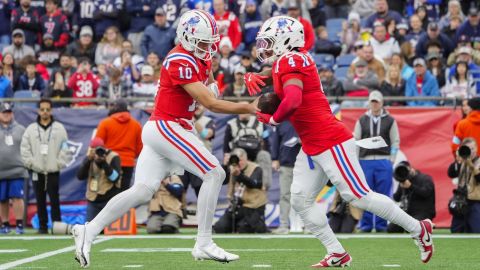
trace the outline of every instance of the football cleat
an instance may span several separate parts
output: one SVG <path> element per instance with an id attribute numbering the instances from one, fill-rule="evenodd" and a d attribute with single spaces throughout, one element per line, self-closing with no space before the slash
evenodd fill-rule
<path id="1" fill-rule="evenodd" d="M 1 226 L 0 229 L 0 234 L 9 234 L 11 231 L 10 227 L 8 226 Z"/>
<path id="2" fill-rule="evenodd" d="M 16 229 L 16 234 L 20 235 L 23 234 L 24 234 L 24 230 L 23 226 L 17 226 Z"/>
<path id="3" fill-rule="evenodd" d="M 351 256 L 346 252 L 343 253 L 334 253 L 328 254 L 318 263 L 310 266 L 313 268 L 317 268 L 336 267 L 349 267 L 352 260 Z"/>
<path id="4" fill-rule="evenodd" d="M 205 247 L 199 247 L 196 243 L 192 251 L 192 256 L 193 256 L 195 260 L 212 260 L 224 263 L 229 263 L 227 262 L 238 260 L 240 256 L 225 251 L 225 250 L 219 247 L 214 243 L 212 241 L 212 243 Z"/>
<path id="5" fill-rule="evenodd" d="M 90 260 L 89 256 L 91 245 L 91 241 L 86 240 L 86 224 L 84 225 L 75 225 L 72 229 L 72 231 L 71 231 L 75 241 L 75 260 L 79 262 L 81 267 L 83 268 L 87 268 L 90 264 Z"/>
<path id="6" fill-rule="evenodd" d="M 430 219 L 427 219 L 420 221 L 421 231 L 419 236 L 415 238 L 415 244 L 419 247 L 421 259 L 423 263 L 427 263 L 431 258 L 433 254 L 434 250 L 433 240 L 432 238 L 433 224 L 431 220 Z"/>

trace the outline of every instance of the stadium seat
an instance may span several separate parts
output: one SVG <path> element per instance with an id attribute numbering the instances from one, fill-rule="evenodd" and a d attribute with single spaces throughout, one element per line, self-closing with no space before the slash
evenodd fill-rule
<path id="1" fill-rule="evenodd" d="M 332 41 L 339 41 L 340 39 L 339 33 L 340 34 L 342 30 L 342 24 L 345 19 L 341 18 L 334 18 L 332 19 L 328 19 L 326 22 L 326 26 L 328 34 L 328 39 Z"/>
<path id="2" fill-rule="evenodd" d="M 323 65 L 327 65 L 332 66 L 335 64 L 335 58 L 333 55 L 329 54 L 313 54 L 312 56 L 317 66 Z"/>
<path id="3" fill-rule="evenodd" d="M 19 91 L 15 91 L 14 94 L 13 98 L 39 98 L 40 96 L 29 90 L 17 90 Z M 35 102 L 15 102 L 15 106 L 18 107 L 30 107 L 35 108 L 37 107 L 37 103 Z"/>
<path id="4" fill-rule="evenodd" d="M 347 66 L 343 67 L 339 67 L 336 69 L 335 70 L 334 74 L 337 79 L 342 81 L 345 80 L 349 70 L 349 67 L 345 67 Z"/>
<path id="5" fill-rule="evenodd" d="M 356 56 L 353 54 L 349 54 L 345 55 L 341 55 L 337 57 L 335 62 L 336 62 L 337 67 L 343 67 L 350 66 L 352 62 L 355 58 Z"/>

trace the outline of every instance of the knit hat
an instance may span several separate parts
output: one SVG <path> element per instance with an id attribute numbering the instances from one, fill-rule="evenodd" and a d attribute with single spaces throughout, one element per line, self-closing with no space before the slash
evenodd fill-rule
<path id="1" fill-rule="evenodd" d="M 101 146 L 103 147 L 105 144 L 104 145 L 104 141 L 103 139 L 99 137 L 95 137 L 90 143 L 90 147 L 93 148 L 95 148 Z"/>

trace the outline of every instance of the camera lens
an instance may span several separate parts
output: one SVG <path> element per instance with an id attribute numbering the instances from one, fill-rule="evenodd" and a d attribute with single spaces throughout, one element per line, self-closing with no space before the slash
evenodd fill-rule
<path id="1" fill-rule="evenodd" d="M 464 159 L 468 159 L 466 158 L 470 157 L 471 153 L 471 149 L 466 145 L 463 145 L 459 147 L 458 152 L 459 156 L 463 158 Z"/>

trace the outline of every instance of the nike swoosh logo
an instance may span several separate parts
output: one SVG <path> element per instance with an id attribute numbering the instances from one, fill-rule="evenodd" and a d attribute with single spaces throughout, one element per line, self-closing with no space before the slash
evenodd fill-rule
<path id="1" fill-rule="evenodd" d="M 428 232 L 428 231 L 425 225 L 423 225 L 425 230 L 425 232 L 427 236 L 426 240 L 425 238 L 425 243 L 430 243 L 431 240 L 430 235 Z"/>
<path id="2" fill-rule="evenodd" d="M 344 257 L 345 259 L 346 255 L 344 255 L 344 256 L 340 258 L 336 261 L 332 259 L 331 264 L 335 265 L 342 261 Z"/>

